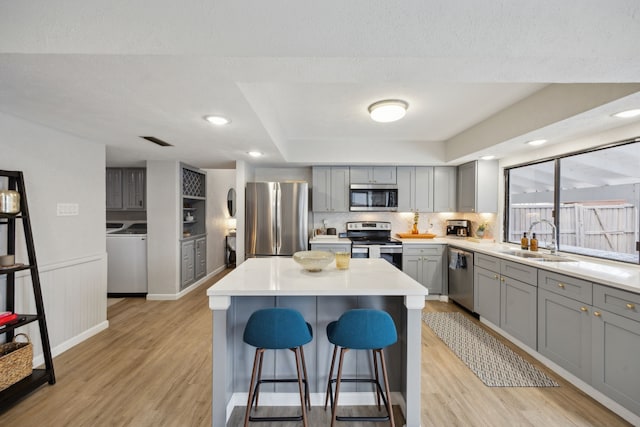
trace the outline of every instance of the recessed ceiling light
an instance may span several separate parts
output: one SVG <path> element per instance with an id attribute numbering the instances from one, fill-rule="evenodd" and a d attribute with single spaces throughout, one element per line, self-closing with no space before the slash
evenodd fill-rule
<path id="1" fill-rule="evenodd" d="M 405 116 L 408 107 L 408 103 L 402 100 L 383 100 L 371 104 L 368 108 L 371 118 L 375 121 L 383 123 L 393 122 L 399 120 Z"/>
<path id="2" fill-rule="evenodd" d="M 249 151 L 248 153 L 250 156 L 255 158 L 263 156 L 263 153 L 258 151 Z"/>
<path id="3" fill-rule="evenodd" d="M 228 124 L 232 121 L 222 116 L 205 116 L 204 119 L 213 124 L 216 125 L 220 126 Z"/>
<path id="4" fill-rule="evenodd" d="M 620 112 L 613 114 L 614 117 L 623 118 L 630 118 L 635 117 L 640 115 L 640 109 L 631 109 L 633 110 L 628 110 Z"/>
<path id="5" fill-rule="evenodd" d="M 486 155 L 481 157 L 481 160 L 491 160 L 495 158 L 495 156 L 493 155 Z"/>
<path id="6" fill-rule="evenodd" d="M 536 140 L 528 141 L 527 144 L 534 146 L 542 145 L 543 144 L 547 142 L 547 140 L 545 139 L 538 139 Z"/>

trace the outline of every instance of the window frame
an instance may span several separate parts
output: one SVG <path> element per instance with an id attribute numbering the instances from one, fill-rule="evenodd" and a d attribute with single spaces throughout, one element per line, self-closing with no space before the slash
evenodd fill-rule
<path id="1" fill-rule="evenodd" d="M 515 169 L 552 161 L 554 165 L 553 206 L 552 212 L 553 222 L 557 231 L 556 241 L 559 249 L 559 236 L 560 232 L 559 225 L 559 213 L 561 189 L 561 160 L 567 158 L 632 144 L 640 144 L 640 137 L 632 138 L 584 149 L 538 159 L 534 161 L 521 163 L 504 168 L 503 172 L 504 176 L 504 198 L 503 221 L 503 242 L 510 243 L 519 244 L 519 241 L 510 241 L 509 238 L 510 231 L 509 227 L 510 199 L 510 174 L 511 170 Z M 586 255 L 582 253 L 576 253 L 576 255 L 584 256 L 636 265 L 640 265 L 640 242 L 636 241 L 636 249 L 638 256 L 636 262 L 624 261 L 593 255 Z M 574 253 L 569 251 L 563 252 Z"/>

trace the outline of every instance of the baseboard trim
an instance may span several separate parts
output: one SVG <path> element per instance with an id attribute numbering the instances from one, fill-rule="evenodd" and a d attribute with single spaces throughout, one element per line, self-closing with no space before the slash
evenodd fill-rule
<path id="1" fill-rule="evenodd" d="M 208 281 L 213 277 L 226 269 L 224 265 L 217 268 L 210 273 L 200 279 L 179 292 L 175 294 L 147 294 L 145 299 L 150 300 L 164 301 L 171 300 L 177 300 L 181 298 L 199 287 Z"/>
<path id="2" fill-rule="evenodd" d="M 52 348 L 52 357 L 55 357 L 61 354 L 84 341 L 108 328 L 110 323 L 106 320 L 97 325 L 75 336 Z M 44 364 L 44 354 L 35 355 L 33 362 L 33 366 L 36 367 Z"/>

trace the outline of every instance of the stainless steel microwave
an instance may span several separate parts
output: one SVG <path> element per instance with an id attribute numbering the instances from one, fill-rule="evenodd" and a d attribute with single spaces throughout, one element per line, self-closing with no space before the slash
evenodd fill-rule
<path id="1" fill-rule="evenodd" d="M 350 207 L 350 211 L 397 211 L 398 207 L 398 190 L 397 185 L 389 184 L 384 185 L 380 184 L 376 185 L 369 185 L 364 184 L 360 185 L 351 185 L 349 193 Z"/>

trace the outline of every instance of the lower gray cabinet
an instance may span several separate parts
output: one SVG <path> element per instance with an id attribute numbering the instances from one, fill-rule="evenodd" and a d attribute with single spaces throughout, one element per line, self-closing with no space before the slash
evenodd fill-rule
<path id="1" fill-rule="evenodd" d="M 351 252 L 351 243 L 339 244 L 341 243 L 329 243 L 331 244 L 323 243 L 313 243 L 309 246 L 311 246 L 311 250 L 326 251 L 334 253 L 339 252 Z"/>
<path id="2" fill-rule="evenodd" d="M 474 308 L 475 312 L 496 326 L 500 326 L 500 307 L 501 301 L 500 294 L 501 290 L 500 281 L 500 274 L 480 267 L 476 265 L 474 271 Z"/>
<path id="3" fill-rule="evenodd" d="M 402 264 L 404 272 L 427 288 L 430 295 L 438 295 L 444 293 L 445 273 L 444 255 L 445 253 L 443 245 L 426 245 L 422 246 L 414 245 L 405 245 L 403 248 L 403 257 Z"/>
<path id="4" fill-rule="evenodd" d="M 206 238 L 202 237 L 195 240 L 195 279 L 198 279 L 206 275 Z"/>
<path id="5" fill-rule="evenodd" d="M 536 310 L 537 304 L 537 287 L 508 277 L 501 277 L 500 292 L 500 324 L 501 328 L 531 348 L 536 350 L 537 336 L 537 314 Z"/>
<path id="6" fill-rule="evenodd" d="M 181 252 L 182 258 L 181 281 L 181 290 L 194 280 L 195 276 L 195 240 L 189 240 L 182 243 Z"/>
<path id="7" fill-rule="evenodd" d="M 206 275 L 206 236 L 183 241 L 181 247 L 181 290 L 185 288 L 196 280 Z"/>
<path id="8" fill-rule="evenodd" d="M 592 359 L 591 361 L 592 333 L 591 315 L 593 308 L 589 305 L 539 287 L 538 292 L 538 352 L 568 371 L 586 382 L 591 384 Z"/>
<path id="9" fill-rule="evenodd" d="M 640 311 L 638 307 L 640 302 L 640 295 L 596 284 L 593 288 L 594 294 L 594 310 L 592 318 L 592 355 L 593 359 L 592 382 L 593 386 L 634 413 L 640 416 Z"/>

